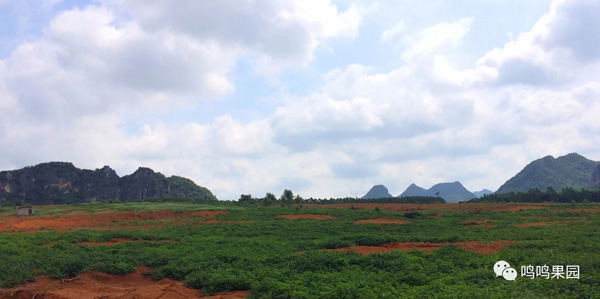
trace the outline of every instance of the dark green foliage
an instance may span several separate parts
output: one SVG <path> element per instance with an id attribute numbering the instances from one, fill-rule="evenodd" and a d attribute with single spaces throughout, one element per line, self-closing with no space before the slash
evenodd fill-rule
<path id="1" fill-rule="evenodd" d="M 589 202 L 600 202 L 600 190 L 584 190 L 577 191 L 571 188 L 566 188 L 557 193 L 553 188 L 549 187 L 546 192 L 543 192 L 538 189 L 531 189 L 526 192 L 519 192 L 497 193 L 489 194 L 472 200 L 469 202 L 523 202 L 536 203 L 549 202 L 568 203 L 573 202 L 577 203 L 586 201 Z"/>
<path id="2" fill-rule="evenodd" d="M 172 198 L 191 198 L 203 200 L 217 200 L 210 190 L 206 188 L 197 185 L 191 180 L 183 177 L 177 176 L 172 176 L 167 178 L 169 185 L 169 193 L 167 197 Z"/>
<path id="3" fill-rule="evenodd" d="M 444 199 L 440 197 L 420 196 L 410 196 L 408 197 L 400 197 L 378 198 L 365 199 L 349 198 L 341 198 L 333 199 L 335 198 L 327 199 L 312 199 L 312 198 L 305 200 L 305 202 L 315 204 L 328 204 L 351 203 L 415 203 L 424 204 L 443 203 L 447 203 Z"/>
<path id="4" fill-rule="evenodd" d="M 253 202 L 253 199 L 251 195 L 249 194 L 241 194 L 240 197 L 239 202 L 243 203 L 246 202 Z"/>
<path id="5" fill-rule="evenodd" d="M 95 271 L 102 272 L 110 274 L 124 275 L 130 273 L 135 272 L 135 268 L 134 265 L 123 262 L 117 261 L 110 261 L 106 262 L 102 262 L 91 266 L 91 269 Z"/>
<path id="6" fill-rule="evenodd" d="M 410 212 L 404 213 L 404 217 L 411 219 L 419 218 L 423 215 L 419 212 L 415 211 L 414 212 Z"/>
<path id="7" fill-rule="evenodd" d="M 8 234 L 0 231 L 0 288 L 6 288 L 20 284 L 42 274 L 63 278 L 72 277 L 87 271 L 96 271 L 118 274 L 134 272 L 134 265 L 153 267 L 152 279 L 170 278 L 185 282 L 188 286 L 201 289 L 207 294 L 236 290 L 250 290 L 249 298 L 596 298 L 600 291 L 600 260 L 597 254 L 600 250 L 600 214 L 567 211 L 572 208 L 599 209 L 598 204 L 557 204 L 540 209 L 515 212 L 499 212 L 485 211 L 476 215 L 460 210 L 443 211 L 444 218 L 430 218 L 440 211 L 399 212 L 384 209 L 352 210 L 348 208 L 316 208 L 306 204 L 299 210 L 303 214 L 324 214 L 338 217 L 330 220 L 281 220 L 277 215 L 296 213 L 296 207 L 257 207 L 240 203 L 178 204 L 170 203 L 154 204 L 121 203 L 88 205 L 84 209 L 92 210 L 99 206 L 108 209 L 161 209 L 193 210 L 204 209 L 229 210 L 229 214 L 218 217 L 222 220 L 254 220 L 254 223 L 228 223 L 193 226 L 165 226 L 153 229 L 99 230 L 84 230 L 69 232 L 47 232 L 32 234 Z M 452 245 L 444 246 L 431 253 L 416 251 L 394 251 L 383 254 L 364 255 L 320 250 L 356 246 L 376 246 L 393 242 L 445 242 L 470 240 L 488 241 L 511 240 L 516 242 L 494 254 L 481 254 Z M 530 280 L 519 277 L 516 282 L 508 282 L 495 276 L 491 268 L 499 258 L 508 261 L 512 266 L 576 264 L 581 266 L 581 280 L 548 281 L 541 279 Z M 517 228 L 512 224 L 535 221 L 534 217 L 550 217 L 550 221 L 592 220 L 588 222 L 573 222 L 568 225 L 526 228 Z M 379 217 L 410 219 L 407 224 L 353 224 L 357 220 Z M 109 246 L 76 245 L 82 241 L 106 241 L 115 238 L 128 238 L 140 241 Z M 493 220 L 494 227 L 463 228 L 461 222 L 476 218 Z M 174 239 L 177 243 L 159 242 Z M 43 246 L 53 242 L 53 247 Z"/>

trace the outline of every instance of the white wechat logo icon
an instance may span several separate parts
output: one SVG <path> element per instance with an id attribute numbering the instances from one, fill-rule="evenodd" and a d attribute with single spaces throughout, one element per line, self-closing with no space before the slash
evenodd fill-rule
<path id="1" fill-rule="evenodd" d="M 502 275 L 504 279 L 511 281 L 515 281 L 516 277 L 517 277 L 517 273 L 515 269 L 513 268 L 507 268 L 503 271 Z"/>
<path id="2" fill-rule="evenodd" d="M 503 260 L 497 261 L 494 265 L 493 269 L 496 275 L 497 276 L 501 276 L 505 279 L 511 281 L 515 281 L 516 277 L 517 277 L 517 273 L 515 269 L 510 267 L 509 263 Z"/>

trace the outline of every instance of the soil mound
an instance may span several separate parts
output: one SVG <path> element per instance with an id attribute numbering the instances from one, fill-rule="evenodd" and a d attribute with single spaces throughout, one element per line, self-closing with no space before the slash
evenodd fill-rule
<path id="1" fill-rule="evenodd" d="M 16 288 L 4 290 L 0 290 L 0 298 L 42 298 L 65 299 L 96 298 L 172 298 L 176 299 L 193 298 L 198 298 L 202 297 L 202 291 L 188 288 L 180 282 L 168 279 L 163 279 L 159 281 L 154 281 L 150 278 L 143 275 L 143 272 L 153 270 L 150 268 L 140 266 L 135 273 L 128 274 L 123 276 L 94 272 L 86 273 L 71 279 L 56 280 L 45 276 L 38 276 L 36 282 L 30 282 Z"/>
<path id="2" fill-rule="evenodd" d="M 35 282 L 30 282 L 13 289 L 0 290 L 0 298 L 41 298 L 64 299 L 99 298 L 107 299 L 112 298 L 132 298 L 141 299 L 168 298 L 177 299 L 200 298 L 222 298 L 226 299 L 245 298 L 249 291 L 239 291 L 222 293 L 214 296 L 203 297 L 202 291 L 185 287 L 182 282 L 169 279 L 163 279 L 159 281 L 154 281 L 142 273 L 153 270 L 143 266 L 137 266 L 136 272 L 121 276 L 95 272 L 86 273 L 74 278 L 59 280 L 44 276 L 38 276 Z"/>
<path id="3" fill-rule="evenodd" d="M 372 223 L 379 224 L 403 224 L 411 222 L 409 221 L 400 219 L 384 218 L 378 218 L 374 219 L 370 219 L 360 220 L 354 221 L 355 224 Z"/>

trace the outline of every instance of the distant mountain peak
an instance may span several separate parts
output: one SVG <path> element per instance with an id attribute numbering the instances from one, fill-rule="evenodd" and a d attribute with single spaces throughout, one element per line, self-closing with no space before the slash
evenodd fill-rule
<path id="1" fill-rule="evenodd" d="M 527 192 L 529 189 L 536 188 L 545 192 L 549 186 L 558 191 L 568 187 L 575 189 L 594 188 L 594 170 L 600 163 L 595 161 L 590 160 L 576 153 L 569 153 L 569 154 L 555 158 L 549 155 L 531 162 L 527 165 L 518 173 L 503 184 L 496 192 L 503 193 L 514 191 Z"/>
<path id="2" fill-rule="evenodd" d="M 483 190 L 473 192 L 473 193 L 477 198 L 481 197 L 485 195 L 491 194 L 494 192 L 492 191 L 487 189 L 483 189 Z"/>
<path id="3" fill-rule="evenodd" d="M 394 197 L 389 193 L 389 192 L 387 188 L 383 185 L 375 185 L 361 198 L 365 199 L 386 198 Z"/>
<path id="4" fill-rule="evenodd" d="M 454 182 L 440 183 L 436 184 L 429 189 L 425 189 L 420 187 L 413 183 L 401 194 L 400 193 L 399 197 L 417 196 L 438 196 L 444 198 L 448 202 L 456 202 L 469 200 L 476 197 L 476 196 L 465 188 L 458 180 Z"/>

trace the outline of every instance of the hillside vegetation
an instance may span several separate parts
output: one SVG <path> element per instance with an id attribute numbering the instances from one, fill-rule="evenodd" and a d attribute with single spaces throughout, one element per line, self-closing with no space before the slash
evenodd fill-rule
<path id="1" fill-rule="evenodd" d="M 141 167 L 130 175 L 119 177 L 114 170 L 107 166 L 94 170 L 80 169 L 75 167 L 72 163 L 62 162 L 51 162 L 16 170 L 0 172 L 0 203 L 51 204 L 62 204 L 104 201 L 125 201 L 178 198 L 201 200 L 216 200 L 215 196 L 208 189 L 198 186 L 192 181 L 182 177 L 174 176 L 167 178 L 163 174 L 155 172 L 151 169 Z"/>
<path id="2" fill-rule="evenodd" d="M 513 191 L 518 192 L 527 192 L 529 189 L 536 188 L 540 190 L 546 190 L 549 186 L 556 190 L 561 190 L 565 188 L 572 188 L 578 190 L 596 188 L 600 187 L 593 181 L 593 173 L 600 163 L 588 159 L 575 153 L 556 158 L 549 156 L 536 160 L 528 164 L 525 168 L 510 179 L 499 188 L 495 193 L 505 193 Z"/>

